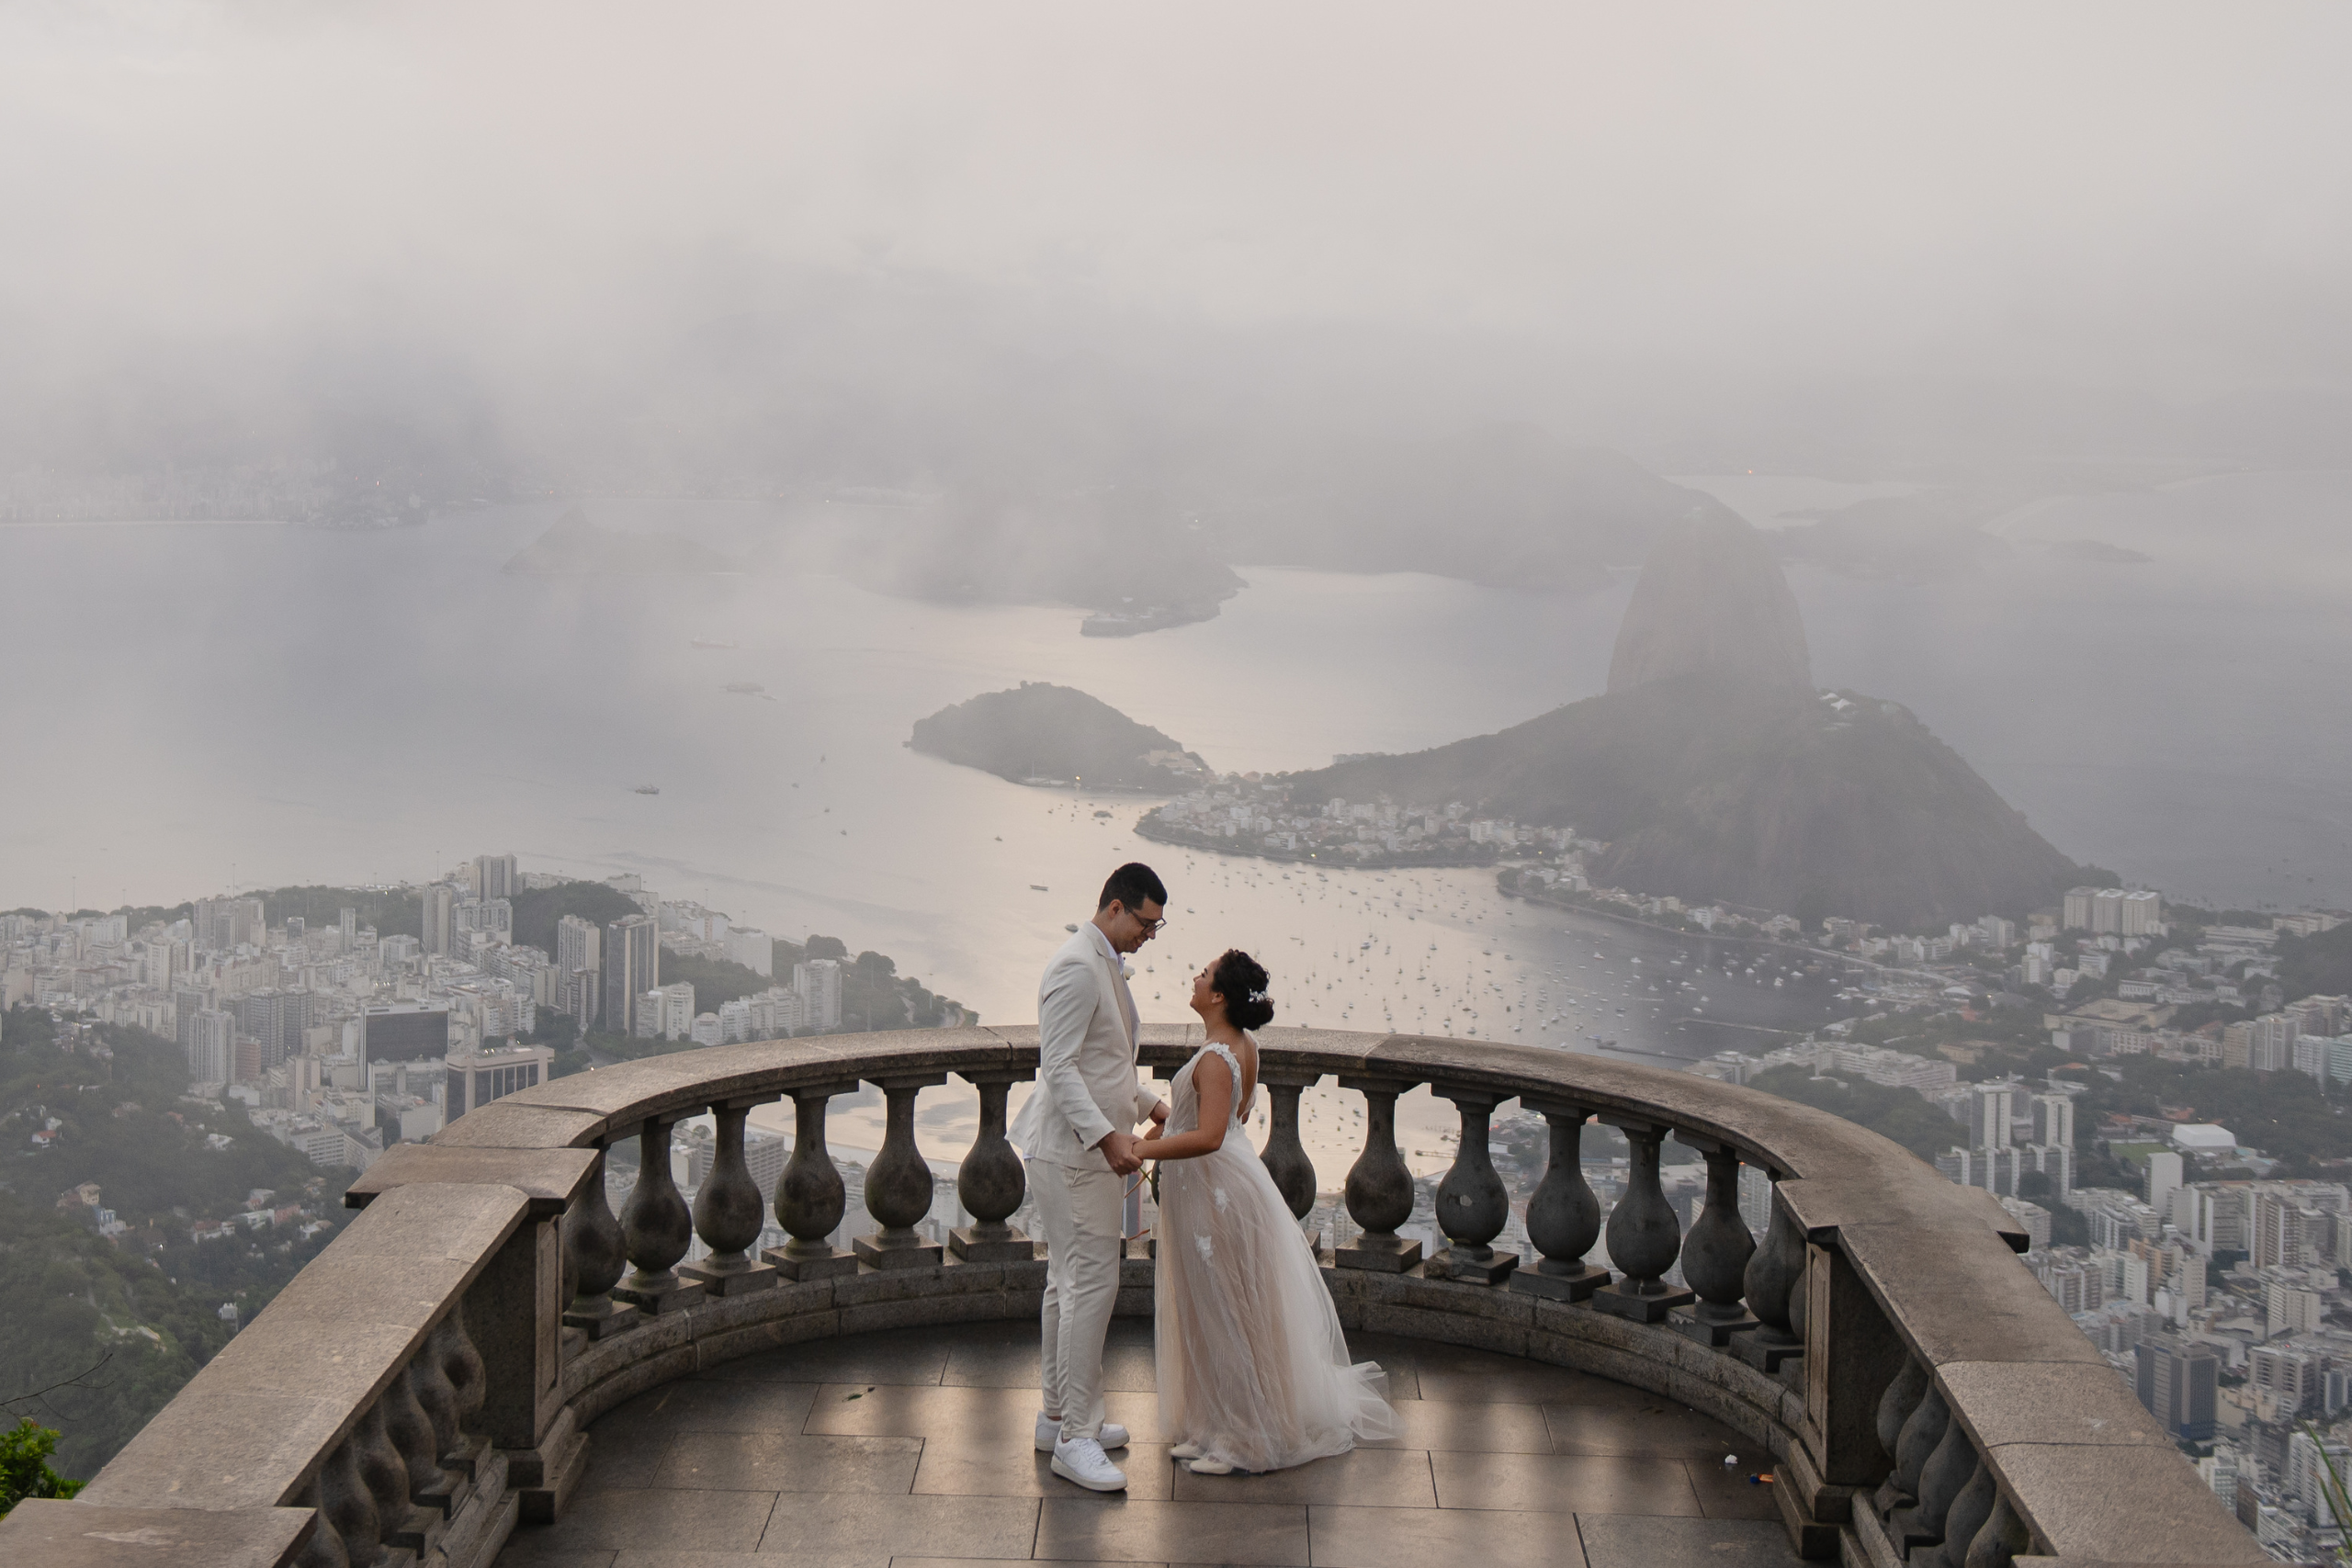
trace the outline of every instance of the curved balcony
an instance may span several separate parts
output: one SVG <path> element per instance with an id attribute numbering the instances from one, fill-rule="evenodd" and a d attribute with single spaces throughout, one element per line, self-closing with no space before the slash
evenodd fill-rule
<path id="1" fill-rule="evenodd" d="M 1301 1092 L 1327 1077 L 1365 1099 L 1366 1144 L 1344 1179 L 1353 1236 L 1324 1258 L 1342 1325 L 1398 1371 L 1414 1461 L 1368 1450 L 1289 1473 L 1196 1488 L 1148 1455 L 1148 1379 L 1130 1385 L 1141 1481 L 1127 1503 L 1037 1496 L 1018 1429 L 997 1441 L 1030 1380 L 1044 1264 L 1009 1221 L 1023 1201 L 1023 1167 L 1003 1137 L 1009 1087 L 1035 1077 L 1035 1030 L 967 1030 L 777 1041 L 687 1053 L 568 1078 L 481 1107 L 425 1145 L 393 1149 L 347 1195 L 364 1213 L 72 1502 L 24 1503 L 0 1525 L 0 1558 L 23 1562 L 354 1565 L 611 1562 L 616 1545 L 783 1553 L 831 1562 L 1025 1556 L 1164 1561 L 1188 1542 L 1224 1560 L 1376 1568 L 1455 1546 L 1523 1562 L 1746 1562 L 1802 1558 L 1999 1568 L 2023 1556 L 2099 1562 L 2255 1563 L 2264 1557 L 2015 1255 L 2026 1242 L 2004 1211 L 1860 1127 L 1761 1093 L 1653 1067 L 1487 1043 L 1284 1029 L 1262 1036 L 1270 1172 L 1302 1218 L 1318 1188 L 1297 1129 Z M 1643 1506 L 1577 1503 L 1558 1456 L 1615 1452 L 1631 1477 L 1713 1453 L 1726 1434 L 1774 1463 L 1770 1496 L 1785 1534 L 1769 1544 L 1640 1524 Z M 914 1228 L 931 1210 L 935 1179 L 914 1143 L 915 1096 L 955 1077 L 977 1094 L 978 1131 L 956 1179 L 971 1224 L 941 1247 Z M 1397 1097 L 1422 1085 L 1457 1108 L 1461 1138 L 1436 1200 L 1439 1248 L 1399 1237 L 1415 1195 L 1393 1134 Z M 860 1551 L 842 1540 L 843 1510 L 795 1512 L 812 1434 L 867 1435 L 870 1463 L 836 1490 L 899 1499 Z M 827 1102 L 865 1082 L 885 1096 L 888 1131 L 864 1185 L 872 1229 L 841 1250 L 845 1186 L 826 1147 Z M 1532 1257 L 1498 1253 L 1510 1200 L 1487 1155 L 1490 1115 L 1511 1100 L 1547 1121 L 1550 1162 L 1522 1216 Z M 985 1435 L 1016 1462 L 941 1514 L 910 1481 L 903 1445 Z M 716 1429 L 775 1438 L 765 1484 L 697 1479 L 671 1406 L 734 1410 Z M 743 1151 L 749 1111 L 789 1097 L 798 1134 L 773 1195 L 752 1181 Z M 1623 1131 L 1630 1183 L 1606 1221 L 1578 1167 L 1580 1130 L 1593 1118 Z M 1659 1185 L 1658 1152 L 1669 1134 L 1707 1161 L 1707 1200 L 1686 1235 Z M 675 1124 L 707 1111 L 716 1122 L 714 1162 L 690 1209 L 669 1171 Z M 604 1151 L 635 1139 L 641 1175 L 617 1217 L 605 1200 Z M 1774 1183 L 1770 1227 L 1754 1237 L 1736 1201 L 1743 1164 Z M 1190 1031 L 1148 1029 L 1145 1061 L 1168 1072 L 1190 1055 Z M 597 1507 L 634 1512 L 638 1537 L 586 1537 L 575 1522 Z M 1151 1262 L 1128 1258 L 1121 1315 L 1148 1317 Z M 719 1529 L 732 1499 L 764 1496 L 758 1529 Z M 1130 1364 L 1148 1367 L 1134 1324 L 1113 1331 Z M 754 1255 L 769 1205 L 790 1241 Z M 1597 1448 L 1577 1436 L 1605 1427 L 1634 1440 Z"/>

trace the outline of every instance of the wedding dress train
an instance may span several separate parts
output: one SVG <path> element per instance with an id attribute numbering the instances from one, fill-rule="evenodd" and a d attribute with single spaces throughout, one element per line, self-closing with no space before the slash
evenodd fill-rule
<path id="1" fill-rule="evenodd" d="M 1222 1146 L 1209 1155 L 1161 1164 L 1156 1256 L 1156 1347 L 1160 1421 L 1172 1441 L 1194 1443 L 1207 1457 L 1252 1472 L 1288 1468 L 1396 1435 L 1397 1420 L 1386 1399 L 1386 1375 L 1375 1362 L 1353 1363 L 1317 1260 L 1242 1127 L 1241 1071 L 1230 1049 L 1212 1042 L 1196 1054 L 1172 1079 L 1167 1134 L 1193 1131 L 1199 1126 L 1199 1100 L 1193 1078 L 1203 1057 L 1214 1052 L 1232 1073 L 1236 1098 Z"/>

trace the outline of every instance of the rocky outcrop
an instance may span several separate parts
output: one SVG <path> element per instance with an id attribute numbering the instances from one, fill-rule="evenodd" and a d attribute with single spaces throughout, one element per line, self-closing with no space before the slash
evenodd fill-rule
<path id="1" fill-rule="evenodd" d="M 1660 681 L 1690 676 L 1732 679 L 1764 687 L 1805 693 L 1812 689 L 1809 653 L 1801 613 L 1781 572 L 1755 529 L 1735 515 L 1705 515 L 1679 521 L 1662 534 L 1642 570 L 1614 645 L 1607 689 L 1612 694 Z"/>

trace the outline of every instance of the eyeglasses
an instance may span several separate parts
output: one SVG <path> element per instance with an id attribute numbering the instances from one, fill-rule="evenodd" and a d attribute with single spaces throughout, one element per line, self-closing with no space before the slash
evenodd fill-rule
<path id="1" fill-rule="evenodd" d="M 1165 916 L 1158 919 L 1148 919 L 1131 909 L 1125 911 L 1130 919 L 1134 920 L 1141 928 L 1143 936 L 1149 937 L 1155 935 L 1170 922 Z"/>

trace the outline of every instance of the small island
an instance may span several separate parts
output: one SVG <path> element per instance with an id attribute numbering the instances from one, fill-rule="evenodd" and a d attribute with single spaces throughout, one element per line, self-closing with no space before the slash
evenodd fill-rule
<path id="1" fill-rule="evenodd" d="M 1170 794 L 1206 783 L 1215 776 L 1202 759 L 1162 732 L 1135 721 L 1088 694 L 1051 683 L 1024 682 L 1016 689 L 982 694 L 917 722 L 907 746 L 916 751 L 991 773 L 1011 782 L 1044 785 L 1083 784 L 1092 788 Z"/>
<path id="2" fill-rule="evenodd" d="M 741 570 L 726 557 L 695 541 L 675 535 L 630 533 L 598 527 L 575 508 L 560 518 L 537 539 L 510 558 L 502 570 L 508 574 L 551 576 L 598 575 L 707 574 L 737 572 Z"/>

